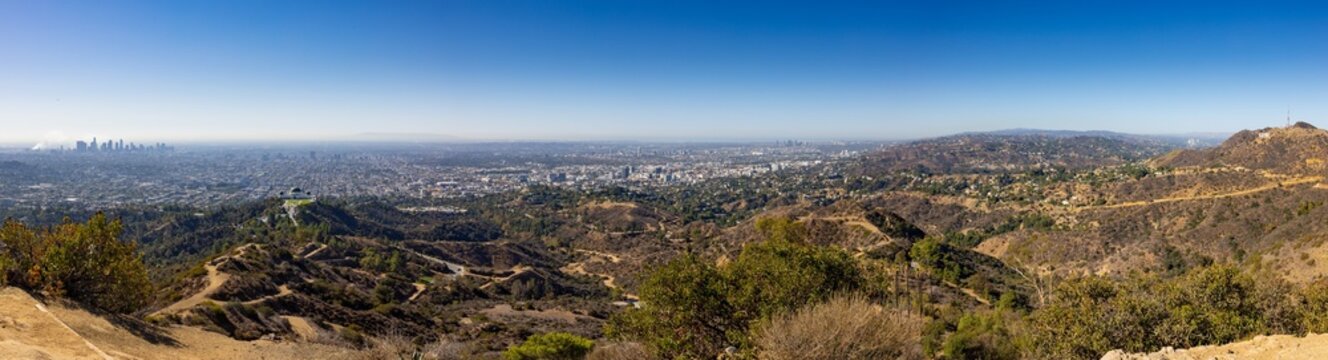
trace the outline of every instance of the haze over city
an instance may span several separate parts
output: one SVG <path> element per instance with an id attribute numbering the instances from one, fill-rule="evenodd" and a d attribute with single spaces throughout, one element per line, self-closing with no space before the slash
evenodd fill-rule
<path id="1" fill-rule="evenodd" d="M 1328 118 L 1328 89 L 1328 9 L 1309 3 L 1132 2 L 834 2 L 811 5 L 787 2 L 407 1 L 384 8 L 368 2 L 168 1 L 6 1 L 0 7 L 0 120 L 6 127 L 0 143 L 67 143 L 97 135 L 146 141 L 287 140 L 336 140 L 368 133 L 427 134 L 476 140 L 641 140 L 898 139 L 1007 128 L 1100 129 L 1135 133 L 1223 132 L 1279 124 L 1288 109 L 1297 120 Z"/>
<path id="2" fill-rule="evenodd" d="M 0 359 L 640 360 L 673 359 L 747 360 L 1328 359 L 1328 128 L 1328 4 L 1305 1 L 1111 1 L 287 0 L 0 0 Z"/>

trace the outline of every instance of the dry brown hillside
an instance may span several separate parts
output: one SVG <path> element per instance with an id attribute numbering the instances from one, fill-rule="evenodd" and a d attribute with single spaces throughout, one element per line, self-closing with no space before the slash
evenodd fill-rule
<path id="1" fill-rule="evenodd" d="M 1209 149 L 1195 150 L 1183 150 L 1160 157 L 1154 161 L 1154 165 L 1172 167 L 1228 165 L 1226 166 L 1240 166 L 1251 169 L 1275 171 L 1286 173 L 1322 173 L 1325 169 L 1325 160 L 1328 160 L 1328 132 L 1302 121 L 1290 126 L 1281 128 L 1268 128 L 1238 132 L 1218 147 Z"/>
<path id="2" fill-rule="evenodd" d="M 7 287 L 0 289 L 0 358 L 11 359 L 150 359 L 175 360 L 202 359 L 272 359 L 341 358 L 350 354 L 350 350 L 324 345 L 295 342 L 279 342 L 266 340 L 248 341 L 235 340 L 224 335 L 192 327 L 172 327 L 160 328 L 130 321 L 113 321 L 77 308 L 58 303 L 44 304 L 22 290 Z"/>

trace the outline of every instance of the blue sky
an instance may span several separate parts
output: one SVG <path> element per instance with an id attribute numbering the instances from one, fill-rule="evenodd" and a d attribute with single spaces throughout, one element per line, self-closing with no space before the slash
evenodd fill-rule
<path id="1" fill-rule="evenodd" d="M 1310 2 L 950 1 L 885 2 L 591 1 L 158 1 L 0 1 L 0 142 L 31 142 L 97 136 L 149 140 L 234 140 L 327 139 L 368 132 L 445 134 L 476 139 L 634 139 L 638 140 L 803 139 L 894 139 L 1020 127 L 1160 133 L 1227 131 L 1280 124 L 1289 106 L 1296 119 L 1328 124 L 1328 9 Z"/>

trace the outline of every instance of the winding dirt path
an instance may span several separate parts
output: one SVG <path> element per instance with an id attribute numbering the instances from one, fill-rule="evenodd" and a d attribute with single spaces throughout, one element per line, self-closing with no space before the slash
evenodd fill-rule
<path id="1" fill-rule="evenodd" d="M 493 285 L 507 281 L 518 275 L 522 274 L 533 269 L 531 267 L 524 265 L 518 265 L 509 270 L 513 273 L 506 276 L 500 277 L 489 277 L 490 281 L 479 288 L 483 289 L 487 289 L 493 286 Z"/>
<path id="2" fill-rule="evenodd" d="M 1216 199 L 1248 195 L 1280 188 L 1310 183 L 1317 183 L 1324 180 L 1324 176 L 1310 176 L 1304 177 L 1294 178 L 1257 187 L 1228 193 L 1168 198 L 1136 201 L 1107 205 L 1074 208 L 1074 211 L 1134 207 L 1165 203 L 1186 201 Z M 1322 189 L 1318 184 L 1313 188 Z"/>
<path id="3" fill-rule="evenodd" d="M 244 256 L 250 248 L 256 248 L 261 250 L 261 246 L 252 243 L 235 248 L 230 255 L 219 257 L 211 260 L 203 266 L 207 272 L 206 279 L 208 284 L 202 290 L 190 296 L 152 313 L 154 315 L 166 313 L 175 313 L 190 309 L 208 301 L 221 302 L 211 298 L 232 276 L 219 270 L 219 267 L 235 258 Z M 270 295 L 256 299 L 242 302 L 246 304 L 254 304 L 277 297 L 289 295 L 293 292 L 285 285 L 280 285 L 278 294 Z"/>
<path id="4" fill-rule="evenodd" d="M 875 225 L 868 222 L 865 218 L 858 216 L 840 216 L 820 217 L 808 215 L 798 219 L 798 221 L 821 220 L 839 223 L 844 225 L 857 226 L 877 235 L 884 235 L 882 231 Z"/>
<path id="5" fill-rule="evenodd" d="M 490 281 L 480 287 L 482 289 L 487 289 L 491 287 L 495 284 L 510 280 L 511 278 L 531 270 L 531 267 L 524 265 L 517 265 L 507 271 L 513 272 L 510 274 L 502 277 L 477 274 L 471 271 L 467 266 L 440 259 L 435 257 L 418 252 L 408 248 L 399 248 L 402 250 L 419 257 L 435 263 L 446 266 L 453 274 L 445 274 L 448 278 L 453 279 L 465 276 L 487 279 Z M 412 300 L 424 291 L 419 288 L 420 284 L 416 284 L 418 290 L 410 299 Z"/>
<path id="6" fill-rule="evenodd" d="M 597 251 L 592 250 L 580 249 L 575 249 L 575 251 L 601 257 L 607 258 L 610 262 L 615 263 L 621 262 L 621 257 L 615 254 Z"/>
<path id="7" fill-rule="evenodd" d="M 580 249 L 573 250 L 590 255 L 590 259 L 583 261 L 569 263 L 560 269 L 563 273 L 603 278 L 602 282 L 607 288 L 623 291 L 623 296 L 634 301 L 639 300 L 639 297 L 634 294 L 628 293 L 622 288 L 616 284 L 616 277 L 610 274 L 589 272 L 584 266 L 588 263 L 594 261 L 614 263 L 615 264 L 621 262 L 621 257 L 615 254 L 590 250 Z"/>
<path id="8" fill-rule="evenodd" d="M 249 305 L 253 305 L 267 301 L 276 298 L 286 296 L 293 294 L 293 291 L 289 289 L 288 285 L 280 285 L 278 289 L 280 290 L 277 294 L 269 295 L 264 296 L 257 299 L 250 300 L 241 302 L 242 304 Z"/>
<path id="9" fill-rule="evenodd" d="M 402 247 L 400 249 L 414 255 L 435 263 L 446 266 L 453 273 L 445 275 L 453 279 L 463 276 L 471 276 L 487 278 L 490 277 L 471 273 L 467 267 L 463 265 L 447 261 L 406 248 Z"/>
<path id="10" fill-rule="evenodd" d="M 206 280 L 207 278 L 208 285 L 198 292 L 189 297 L 185 298 L 155 312 L 152 314 L 174 313 L 190 309 L 207 301 L 212 301 L 210 296 L 218 291 L 225 282 L 229 280 L 230 275 L 219 271 L 218 268 L 219 264 L 225 262 L 225 260 L 219 262 L 222 258 L 218 258 L 204 265 L 207 272 Z"/>

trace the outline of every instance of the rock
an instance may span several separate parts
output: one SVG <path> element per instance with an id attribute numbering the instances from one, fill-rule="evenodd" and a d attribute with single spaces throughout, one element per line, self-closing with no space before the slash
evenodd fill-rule
<path id="1" fill-rule="evenodd" d="M 1125 354 L 1123 350 L 1117 349 L 1118 350 L 1113 350 L 1105 354 L 1101 358 L 1101 360 L 1125 360 Z"/>

